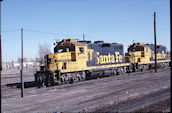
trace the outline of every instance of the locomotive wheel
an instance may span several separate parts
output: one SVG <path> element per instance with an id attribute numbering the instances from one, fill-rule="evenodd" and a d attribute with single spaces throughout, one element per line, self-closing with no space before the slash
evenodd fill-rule
<path id="1" fill-rule="evenodd" d="M 86 72 L 86 80 L 90 80 L 91 78 L 91 72 Z"/>
<path id="2" fill-rule="evenodd" d="M 45 83 L 46 87 L 53 86 L 55 85 L 55 81 L 53 77 L 53 73 L 48 71 L 46 73 Z"/>
<path id="3" fill-rule="evenodd" d="M 122 68 L 118 68 L 117 71 L 117 75 L 120 75 L 125 74 L 125 70 Z"/>
<path id="4" fill-rule="evenodd" d="M 72 84 L 74 81 L 72 77 L 69 79 L 69 83 Z"/>
<path id="5" fill-rule="evenodd" d="M 66 75 L 64 78 L 64 83 L 67 84 L 69 83 L 69 79 Z"/>
<path id="6" fill-rule="evenodd" d="M 118 73 L 116 69 L 115 68 L 112 72 L 112 74 L 116 76 Z"/>
<path id="7" fill-rule="evenodd" d="M 81 81 L 82 79 L 80 74 L 78 77 L 78 81 Z"/>
<path id="8" fill-rule="evenodd" d="M 161 66 L 163 68 L 165 68 L 165 63 L 162 63 Z"/>
<path id="9" fill-rule="evenodd" d="M 81 76 L 82 81 L 83 80 L 86 80 L 86 75 L 84 71 Z"/>
<path id="10" fill-rule="evenodd" d="M 37 84 L 38 88 L 43 87 L 44 79 L 42 75 L 40 74 L 38 75 L 37 76 Z"/>
<path id="11" fill-rule="evenodd" d="M 169 67 L 169 63 L 167 61 L 166 66 Z"/>
<path id="12" fill-rule="evenodd" d="M 142 65 L 142 71 L 146 71 L 146 66 L 144 65 Z"/>
<path id="13" fill-rule="evenodd" d="M 78 77 L 73 77 L 73 83 L 79 82 L 77 81 L 79 80 Z"/>
<path id="14" fill-rule="evenodd" d="M 48 75 L 46 75 L 46 82 L 45 80 L 46 87 L 52 86 L 51 85 L 50 80 L 50 76 Z"/>
<path id="15" fill-rule="evenodd" d="M 57 81 L 57 85 L 61 85 L 63 83 L 61 81 Z"/>
<path id="16" fill-rule="evenodd" d="M 60 80 L 61 84 L 63 84 L 64 83 L 64 79 L 61 75 Z"/>
<path id="17" fill-rule="evenodd" d="M 142 72 L 142 65 L 139 65 L 138 68 L 138 72 Z"/>

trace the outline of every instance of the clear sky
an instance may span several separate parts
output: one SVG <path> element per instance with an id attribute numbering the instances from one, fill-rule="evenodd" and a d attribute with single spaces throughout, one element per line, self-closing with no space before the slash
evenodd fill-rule
<path id="1" fill-rule="evenodd" d="M 93 41 L 98 40 L 103 40 L 106 42 L 115 42 L 123 44 L 125 52 L 126 52 L 128 45 L 132 44 L 134 39 L 135 42 L 154 43 L 154 39 L 153 12 L 156 11 L 157 17 L 157 44 L 165 45 L 167 48 L 167 50 L 170 50 L 170 4 L 169 0 L 3 0 L 2 5 L 1 3 L 2 9 L 2 60 L 7 61 L 16 60 L 20 55 L 20 30 L 22 26 L 24 30 L 24 57 L 38 57 L 38 45 L 45 42 L 51 45 L 52 50 L 53 52 L 53 43 L 56 39 L 61 40 L 65 38 L 71 38 L 82 39 L 82 34 L 85 33 L 85 39 Z M 39 32 L 30 32 L 32 31 L 41 31 Z M 52 33 L 54 34 L 47 34 Z"/>

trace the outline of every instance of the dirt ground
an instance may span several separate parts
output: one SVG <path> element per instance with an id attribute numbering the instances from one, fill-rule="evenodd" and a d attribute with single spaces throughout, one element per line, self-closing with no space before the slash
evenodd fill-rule
<path id="1" fill-rule="evenodd" d="M 158 86 L 161 84 L 168 84 L 169 86 L 171 79 L 170 81 L 171 69 L 169 68 L 167 69 L 158 69 L 158 73 L 154 73 L 154 70 L 148 72 L 142 73 L 135 73 L 124 75 L 114 76 L 97 79 L 86 81 L 84 81 L 72 84 L 68 84 L 50 87 L 46 87 L 40 88 L 35 87 L 25 88 L 24 91 L 24 96 L 25 97 L 21 98 L 21 93 L 20 88 L 12 87 L 7 87 L 7 84 L 12 84 L 21 82 L 20 81 L 20 71 L 16 71 L 2 72 L 2 80 L 1 78 L 2 84 L 2 104 L 2 112 L 5 113 L 32 113 L 39 112 L 43 113 L 48 112 L 54 112 L 69 108 L 72 106 L 77 105 L 99 99 L 101 99 L 115 95 L 132 92 L 142 88 L 149 88 L 153 86 Z M 28 69 L 30 70 L 24 70 L 24 81 L 26 82 L 35 80 L 34 79 L 33 73 L 37 70 L 33 69 Z M 84 107 L 81 111 L 81 112 L 86 111 Z"/>
<path id="2" fill-rule="evenodd" d="M 2 81 L 1 82 L 1 86 L 8 85 L 6 84 L 20 83 L 20 79 L 21 81 L 20 76 L 20 70 L 18 69 L 14 69 L 16 70 L 8 70 L 2 71 L 2 76 L 1 77 Z M 24 82 L 33 81 L 34 81 L 34 73 L 39 69 L 34 68 L 36 69 L 24 69 L 23 72 L 23 78 Z"/>

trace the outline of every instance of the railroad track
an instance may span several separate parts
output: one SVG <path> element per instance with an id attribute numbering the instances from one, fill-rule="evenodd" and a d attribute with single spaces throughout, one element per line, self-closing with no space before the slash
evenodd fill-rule
<path id="1" fill-rule="evenodd" d="M 121 102 L 119 99 L 129 97 L 136 94 L 132 94 L 127 96 L 122 95 L 123 94 L 129 94 L 133 92 L 134 91 L 140 91 L 140 93 L 146 88 L 148 89 L 154 86 L 155 87 L 154 92 L 159 88 L 164 89 L 169 88 L 170 80 L 170 70 L 168 69 L 169 70 L 163 69 L 165 70 L 159 70 L 156 74 L 152 72 L 146 74 L 144 73 L 136 74 L 138 73 L 132 73 L 128 76 L 125 75 L 117 76 L 106 77 L 101 79 L 96 79 L 87 81 L 79 82 L 75 84 L 66 84 L 57 86 L 49 87 L 38 88 L 34 87 L 30 88 L 26 88 L 24 91 L 24 98 L 21 98 L 20 95 L 21 93 L 19 88 L 16 88 L 9 90 L 2 91 L 2 100 L 4 111 L 13 112 L 18 112 L 22 111 L 23 113 L 32 111 L 35 112 L 53 112 L 66 109 L 71 107 L 74 106 L 84 104 L 95 101 L 103 99 L 114 96 L 118 96 L 121 94 L 121 97 L 117 97 L 113 99 L 112 98 L 113 102 L 117 103 L 118 101 Z M 94 106 L 103 105 L 100 107 L 106 107 L 102 104 L 108 102 L 112 103 L 110 99 L 106 101 L 102 102 L 90 105 L 91 106 L 82 107 L 65 112 L 74 112 L 78 110 L 78 112 L 83 111 L 83 108 L 86 112 L 87 111 L 86 107 L 88 107 L 90 111 L 90 107 Z M 144 91 L 144 94 L 146 95 L 146 91 Z"/>
<path id="2" fill-rule="evenodd" d="M 146 72 L 139 72 L 131 73 L 129 74 L 116 76 L 106 77 L 99 79 L 95 79 L 86 81 L 82 81 L 77 83 L 71 84 L 66 84 L 55 86 L 50 87 L 46 88 L 48 87 L 37 88 L 35 87 L 26 89 L 25 92 L 26 95 L 30 96 L 38 94 L 45 93 L 45 89 L 48 93 L 49 90 L 56 89 L 70 88 L 71 86 L 71 88 L 76 86 L 80 86 L 80 87 L 84 85 L 93 85 L 97 82 L 105 82 L 114 79 L 114 77 L 118 79 L 117 80 L 125 79 L 125 78 L 130 76 L 132 78 L 132 75 L 143 74 L 147 73 L 151 73 L 153 71 L 151 70 L 150 70 Z M 9 88 L 3 86 L 1 90 L 3 91 L 1 92 L 6 91 L 4 94 L 6 94 L 1 96 L 5 98 L 11 97 L 15 97 L 20 96 L 19 91 L 20 90 L 14 87 L 12 88 L 9 87 Z M 136 82 L 139 83 L 143 81 L 141 80 L 139 81 Z M 165 71 L 165 69 L 162 69 L 162 71 Z M 128 76 L 126 75 L 130 75 Z"/>
<path id="3" fill-rule="evenodd" d="M 167 93 L 163 93 L 157 96 L 152 97 L 139 101 L 133 103 L 125 106 L 123 106 L 117 109 L 111 111 L 110 113 L 123 112 L 131 112 L 143 107 L 147 105 L 148 106 L 147 104 L 149 103 L 150 104 L 156 103 L 158 101 L 164 98 L 169 98 L 170 96 L 170 92 L 165 92 Z M 139 111 L 142 112 L 144 111 Z"/>
<path id="4" fill-rule="evenodd" d="M 1 88 L 5 89 L 9 89 L 13 87 L 14 88 L 20 88 L 20 84 L 22 83 L 17 82 L 19 83 L 11 83 L 1 86 Z M 132 75 L 143 74 L 147 73 L 151 73 L 154 71 L 152 70 L 146 70 L 148 71 L 141 72 L 137 72 L 121 75 L 115 75 L 117 77 L 121 76 L 119 77 L 123 76 L 121 77 L 126 77 L 128 74 L 129 76 Z M 79 82 L 79 86 L 80 85 L 87 83 L 89 81 L 94 80 L 96 79 L 92 79 L 90 80 L 89 80 L 77 82 L 74 84 L 69 84 L 72 86 L 78 85 Z M 26 88 L 30 86 L 27 86 L 27 83 L 31 84 L 31 82 L 34 83 L 34 81 L 27 81 L 26 83 L 25 81 L 25 86 Z M 2 77 L 2 79 L 5 78 L 20 78 L 18 77 Z M 170 68 L 165 68 L 165 69 L 161 69 L 161 72 L 165 71 L 167 71 L 165 70 Z M 61 84 L 65 86 L 63 87 L 67 86 L 65 87 L 71 87 L 69 85 L 63 84 Z M 100 78 L 100 79 L 104 78 L 105 80 L 107 77 L 104 77 Z M 26 75 L 29 77 L 30 76 L 34 76 L 32 75 Z M 113 77 L 114 77 L 114 75 L 111 76 L 108 77 Z M 53 86 L 51 87 L 55 87 L 57 86 Z M 62 85 L 57 85 L 60 86 Z M 8 87 L 10 88 L 5 88 Z M 44 86 L 43 88 L 45 88 Z M 33 85 L 32 86 L 33 88 Z"/>
<path id="5" fill-rule="evenodd" d="M 169 89 L 170 87 L 170 81 L 168 82 L 166 82 L 162 84 L 151 86 L 153 87 L 146 88 L 142 88 L 132 92 L 119 94 L 120 95 L 115 95 L 103 98 L 104 99 L 99 99 L 87 102 L 88 103 L 84 103 L 76 105 L 63 109 L 56 111 L 55 113 L 72 112 L 82 112 L 82 110 L 86 108 L 87 109 L 89 109 L 90 106 L 92 108 L 90 108 L 91 110 L 94 105 L 96 109 L 97 106 L 99 106 L 104 103 L 109 101 L 113 101 L 117 99 L 118 101 L 121 97 L 121 100 L 129 99 L 128 98 L 133 96 L 134 95 L 142 95 L 140 94 L 145 95 L 149 93 L 149 92 L 153 93 L 151 92 L 156 92 L 163 89 Z M 119 108 L 115 110 L 110 111 L 112 112 L 116 112 L 128 109 L 132 107 L 134 107 L 140 104 L 142 104 L 146 102 L 152 101 L 165 96 L 170 95 L 169 91 L 168 93 L 165 93 L 158 96 L 154 97 L 141 101 L 125 106 Z"/>

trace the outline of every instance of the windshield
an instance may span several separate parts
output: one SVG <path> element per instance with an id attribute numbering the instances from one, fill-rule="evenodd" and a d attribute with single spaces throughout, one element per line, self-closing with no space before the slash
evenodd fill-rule
<path id="1" fill-rule="evenodd" d="M 75 47 L 74 46 L 72 47 L 62 47 L 58 48 L 56 52 L 60 53 L 65 52 L 71 52 L 75 51 Z"/>
<path id="2" fill-rule="evenodd" d="M 129 52 L 142 51 L 144 51 L 144 48 L 140 46 L 136 46 L 136 47 L 129 48 L 128 51 Z"/>

